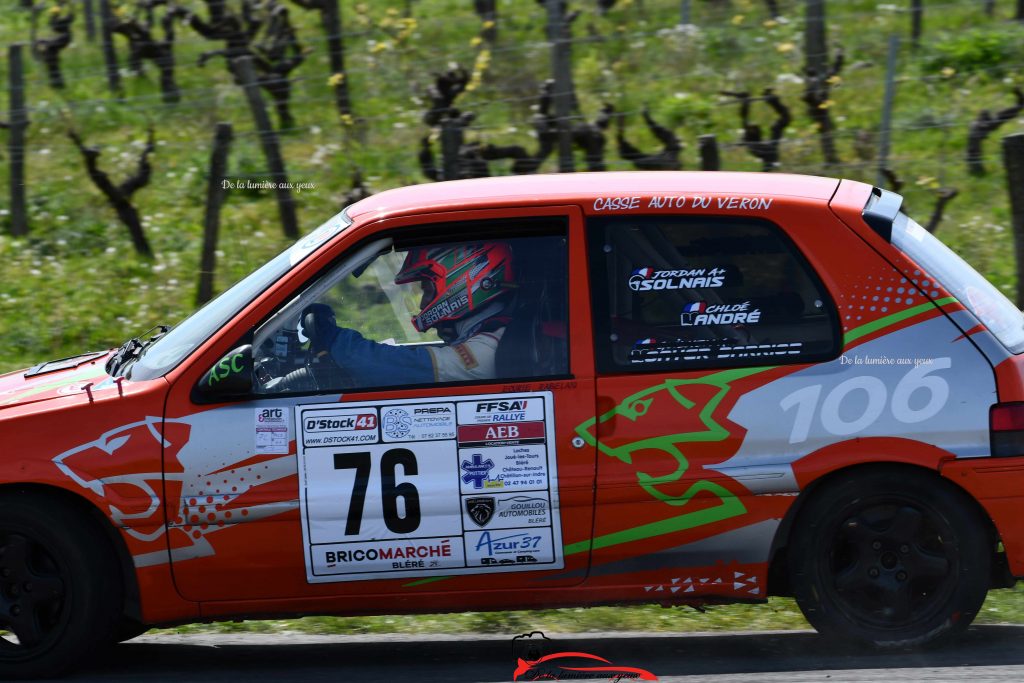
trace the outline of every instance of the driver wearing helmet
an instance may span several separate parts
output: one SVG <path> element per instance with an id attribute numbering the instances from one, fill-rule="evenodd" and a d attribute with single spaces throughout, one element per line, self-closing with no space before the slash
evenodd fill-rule
<path id="1" fill-rule="evenodd" d="M 502 241 L 449 246 L 412 248 L 394 279 L 396 284 L 421 283 L 422 291 L 419 313 L 411 319 L 414 326 L 421 333 L 433 328 L 444 342 L 444 346 L 396 346 L 368 340 L 358 331 L 337 326 L 330 308 L 322 304 L 314 304 L 306 308 L 302 316 L 307 335 L 320 354 L 326 354 L 350 376 L 355 386 L 379 386 L 496 378 L 495 356 L 498 344 L 509 321 L 505 315 L 511 302 L 514 279 L 511 247 Z"/>

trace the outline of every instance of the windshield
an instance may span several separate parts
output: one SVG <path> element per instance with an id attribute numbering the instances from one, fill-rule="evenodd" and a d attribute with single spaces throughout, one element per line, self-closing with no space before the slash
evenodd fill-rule
<path id="1" fill-rule="evenodd" d="M 174 368 L 191 352 L 227 323 L 250 302 L 335 235 L 350 225 L 351 221 L 344 211 L 332 218 L 184 320 L 148 348 L 143 356 L 132 365 L 127 377 L 132 380 L 146 380 L 161 376 Z"/>
<path id="2" fill-rule="evenodd" d="M 997 289 L 960 257 L 912 219 L 901 212 L 893 225 L 892 242 L 896 247 L 909 256 L 935 278 L 985 325 L 1011 352 L 1016 354 L 1024 351 L 1024 314 Z M 921 283 L 927 294 L 928 281 Z"/>

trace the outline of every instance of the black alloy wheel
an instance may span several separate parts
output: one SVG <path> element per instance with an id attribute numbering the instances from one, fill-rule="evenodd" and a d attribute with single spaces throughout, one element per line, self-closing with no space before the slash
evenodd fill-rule
<path id="1" fill-rule="evenodd" d="M 886 468 L 860 468 L 841 474 L 816 489 L 799 514 L 789 548 L 792 590 L 807 620 L 824 635 L 879 647 L 907 647 L 937 643 L 966 628 L 980 609 L 988 589 L 995 539 L 975 503 L 964 493 L 937 475 L 897 466 Z"/>
<path id="2" fill-rule="evenodd" d="M 60 634 L 68 618 L 65 590 L 67 585 L 66 568 L 59 567 L 46 547 L 20 530 L 0 527 L 0 660 L 30 657 L 33 650 L 46 648 L 51 640 Z"/>
<path id="3" fill-rule="evenodd" d="M 86 507 L 59 498 L 21 490 L 0 491 L 0 679 L 53 677 L 65 673 L 110 641 L 123 609 L 123 581 L 115 550 L 106 535 Z"/>

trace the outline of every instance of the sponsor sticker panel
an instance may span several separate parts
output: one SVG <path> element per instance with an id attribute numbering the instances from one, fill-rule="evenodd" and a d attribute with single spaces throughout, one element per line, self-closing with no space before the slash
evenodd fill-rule
<path id="1" fill-rule="evenodd" d="M 307 411 L 302 418 L 302 440 L 305 447 L 328 446 L 354 444 L 372 444 L 378 442 L 378 415 L 375 408 L 360 408 L 358 409 L 337 409 L 318 411 Z"/>
<path id="2" fill-rule="evenodd" d="M 550 567 L 555 561 L 552 543 L 551 528 L 519 529 L 472 531 L 465 533 L 466 553 L 469 566 L 491 567 L 502 566 L 536 567 L 541 564 Z"/>
<path id="3" fill-rule="evenodd" d="M 529 493 L 463 496 L 463 524 L 465 529 L 506 529 L 520 527 L 550 527 L 552 518 L 550 506 L 546 492 L 533 492 Z"/>
<path id="4" fill-rule="evenodd" d="M 717 288 L 725 286 L 725 270 L 717 267 L 707 268 L 697 268 L 670 270 L 657 270 L 651 267 L 641 267 L 633 270 L 628 281 L 629 288 L 635 292 L 659 291 L 664 290 L 690 290 L 706 288 Z"/>
<path id="5" fill-rule="evenodd" d="M 755 344 L 742 344 L 720 339 L 701 339 L 697 340 L 645 338 L 635 341 L 630 351 L 629 358 L 631 364 L 648 363 L 669 363 L 714 361 L 727 359 L 756 358 L 770 359 L 774 358 L 801 355 L 803 342 L 790 342 Z"/>
<path id="6" fill-rule="evenodd" d="M 316 545 L 312 552 L 312 572 L 319 577 L 337 575 L 350 576 L 362 574 L 377 574 L 405 570 L 445 570 L 464 567 L 463 537 L 459 536 L 449 537 L 401 540 L 386 540 Z"/>
<path id="7" fill-rule="evenodd" d="M 382 440 L 387 442 L 424 441 L 442 439 L 451 439 L 456 437 L 455 408 L 454 403 L 439 403 L 437 404 L 413 404 L 389 406 L 381 410 L 382 430 Z"/>
<path id="8" fill-rule="evenodd" d="M 713 325 L 735 325 L 748 324 L 753 325 L 761 322 L 761 309 L 751 307 L 751 301 L 732 304 L 709 304 L 704 301 L 689 303 L 683 308 L 680 314 L 680 327 L 695 327 Z"/>
<path id="9" fill-rule="evenodd" d="M 551 392 L 525 394 L 477 395 L 427 399 L 301 406 L 296 410 L 299 450 L 300 503 L 308 582 L 322 582 L 552 569 L 564 567 L 558 509 L 556 460 L 551 435 L 555 434 Z"/>
<path id="10" fill-rule="evenodd" d="M 291 408 L 283 407 L 277 407 L 267 408 L 261 407 L 255 409 L 255 454 L 287 454 L 289 450 L 289 424 L 291 416 Z"/>
<path id="11" fill-rule="evenodd" d="M 463 401 L 458 402 L 458 425 L 497 423 L 508 423 L 545 420 L 545 405 L 550 406 L 550 398 L 545 399 L 539 396 L 523 396 L 509 397 L 505 395 L 480 397 L 475 400 Z"/>
<path id="12" fill-rule="evenodd" d="M 545 445 L 524 445 L 506 446 L 483 448 L 459 449 L 461 477 L 461 493 L 472 493 L 482 491 L 516 491 L 542 489 L 547 489 L 549 480 Z"/>

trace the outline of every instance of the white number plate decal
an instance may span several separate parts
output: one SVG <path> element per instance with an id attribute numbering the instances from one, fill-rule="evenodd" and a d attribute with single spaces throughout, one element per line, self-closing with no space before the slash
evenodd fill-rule
<path id="1" fill-rule="evenodd" d="M 555 569 L 563 568 L 551 392 L 510 395 L 490 395 L 299 406 L 296 411 L 300 498 L 307 578 L 310 583 Z"/>

